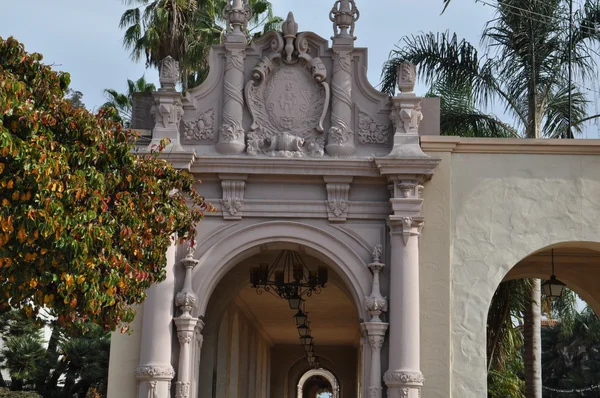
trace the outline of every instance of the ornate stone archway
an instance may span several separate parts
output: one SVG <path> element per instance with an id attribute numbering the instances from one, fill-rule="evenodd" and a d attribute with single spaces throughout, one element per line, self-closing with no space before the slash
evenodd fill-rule
<path id="1" fill-rule="evenodd" d="M 339 398 L 339 384 L 336 377 L 329 371 L 325 369 L 311 369 L 304 374 L 300 379 L 297 386 L 297 398 L 303 398 L 303 388 L 305 383 L 311 378 L 316 376 L 320 376 L 326 379 L 330 383 L 332 390 L 333 398 Z"/>

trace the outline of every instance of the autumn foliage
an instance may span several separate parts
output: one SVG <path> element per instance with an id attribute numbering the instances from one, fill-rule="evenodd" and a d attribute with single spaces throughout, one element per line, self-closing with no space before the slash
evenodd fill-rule
<path id="1" fill-rule="evenodd" d="M 70 79 L 68 74 L 56 72 L 41 62 L 42 55 L 26 53 L 22 45 L 12 38 L 0 39 L 0 311 L 22 307 L 31 315 L 43 307 L 50 309 L 62 324 L 69 326 L 88 320 L 110 329 L 128 324 L 134 317 L 132 305 L 143 301 L 146 289 L 165 277 L 166 251 L 175 233 L 182 240 L 193 239 L 196 225 L 212 206 L 194 190 L 195 182 L 191 175 L 175 169 L 155 154 L 137 156 L 132 152 L 133 133 L 100 112 L 97 116 L 84 109 L 74 109 L 64 95 Z"/>

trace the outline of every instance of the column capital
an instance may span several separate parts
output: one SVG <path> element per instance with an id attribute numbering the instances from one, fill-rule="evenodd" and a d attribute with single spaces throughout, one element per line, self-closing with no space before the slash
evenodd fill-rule
<path id="1" fill-rule="evenodd" d="M 406 245 L 411 237 L 416 237 L 420 236 L 424 223 L 424 217 L 397 216 L 393 215 L 389 216 L 388 225 L 390 229 L 390 236 L 396 236 L 400 235 L 403 239 Z"/>

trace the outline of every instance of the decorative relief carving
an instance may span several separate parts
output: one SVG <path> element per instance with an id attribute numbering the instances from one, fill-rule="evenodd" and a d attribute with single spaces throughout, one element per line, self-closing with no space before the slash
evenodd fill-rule
<path id="1" fill-rule="evenodd" d="M 368 390 L 368 398 L 381 398 L 382 396 L 382 391 L 383 391 L 382 387 L 369 387 Z"/>
<path id="2" fill-rule="evenodd" d="M 184 131 L 183 138 L 187 141 L 214 141 L 216 137 L 215 125 L 215 110 L 212 108 L 200 114 L 200 115 L 196 120 L 188 122 L 184 122 Z"/>
<path id="3" fill-rule="evenodd" d="M 179 78 L 179 63 L 169 55 L 161 61 L 159 80 L 161 87 L 169 89 L 174 89 L 178 78 Z"/>
<path id="4" fill-rule="evenodd" d="M 400 192 L 401 197 L 403 198 L 418 197 L 416 189 L 419 185 L 415 183 L 399 183 L 401 184 L 397 184 L 397 187 Z"/>
<path id="5" fill-rule="evenodd" d="M 371 348 L 379 350 L 383 345 L 384 340 L 385 340 L 384 336 L 370 335 L 368 337 L 369 344 Z"/>
<path id="6" fill-rule="evenodd" d="M 193 332 L 189 331 L 178 331 L 177 334 L 178 340 L 180 343 L 181 344 L 190 344 L 193 338 Z"/>
<path id="7" fill-rule="evenodd" d="M 351 69 L 352 55 L 351 51 L 335 51 L 334 47 L 333 63 L 331 127 L 328 133 L 327 144 L 327 150 L 330 155 L 335 156 L 347 156 L 355 152 L 354 141 L 354 133 L 351 128 L 352 118 L 352 73 Z"/>
<path id="8" fill-rule="evenodd" d="M 181 118 L 183 115 L 183 107 L 180 98 L 167 98 L 160 96 L 152 107 L 150 111 L 156 122 L 156 127 L 178 129 Z"/>
<path id="9" fill-rule="evenodd" d="M 183 382 L 177 381 L 179 382 L 175 382 L 175 397 L 178 398 L 188 398 L 189 396 L 189 391 L 190 383 L 188 382 Z"/>
<path id="10" fill-rule="evenodd" d="M 344 183 L 327 183 L 326 186 L 328 197 L 326 202 L 328 215 L 330 221 L 346 221 L 349 200 L 348 200 L 350 188 L 350 184 Z"/>
<path id="11" fill-rule="evenodd" d="M 383 251 L 383 247 L 382 244 L 376 244 L 374 248 L 372 254 L 372 262 L 375 263 L 379 263 Z"/>
<path id="12" fill-rule="evenodd" d="M 262 58 L 253 70 L 252 79 L 246 84 L 245 91 L 246 100 L 252 117 L 252 123 L 247 138 L 247 152 L 251 155 L 265 154 L 272 156 L 297 157 L 312 156 L 322 156 L 324 152 L 323 123 L 329 104 L 329 86 L 326 82 L 327 74 L 326 68 L 320 58 L 312 58 L 308 53 L 308 45 L 304 34 L 297 34 L 297 26 L 291 12 L 283 27 L 283 36 L 278 33 L 271 33 L 274 37 L 271 47 L 271 54 Z"/>
<path id="13" fill-rule="evenodd" d="M 191 291 L 184 290 L 177 293 L 176 298 L 176 306 L 181 308 L 182 312 L 190 312 L 197 307 L 197 298 L 196 294 Z"/>
<path id="14" fill-rule="evenodd" d="M 421 386 L 425 380 L 421 372 L 400 371 L 400 370 L 397 371 L 387 370 L 384 375 L 383 378 L 387 386 L 388 385 L 404 384 L 408 385 Z"/>
<path id="15" fill-rule="evenodd" d="M 240 35 L 245 33 L 247 29 L 247 25 L 252 15 L 252 9 L 247 1 L 235 0 L 227 0 L 227 3 L 223 11 L 223 16 L 226 21 L 226 32 Z"/>
<path id="16" fill-rule="evenodd" d="M 388 125 L 378 123 L 369 115 L 363 111 L 359 111 L 358 116 L 358 141 L 362 144 L 387 144 L 390 140 L 390 126 Z"/>
<path id="17" fill-rule="evenodd" d="M 243 66 L 243 61 L 245 57 L 245 51 L 240 49 L 227 49 L 227 59 L 225 71 L 225 76 L 232 76 L 224 81 L 224 93 L 223 122 L 220 131 L 221 141 L 230 142 L 241 139 L 244 135 L 244 131 L 241 125 L 241 113 L 243 109 Z"/>
<path id="18" fill-rule="evenodd" d="M 414 64 L 407 62 L 403 62 L 398 65 L 397 70 L 397 83 L 399 90 L 403 93 L 407 93 L 412 92 L 416 83 L 416 68 Z"/>
<path id="19" fill-rule="evenodd" d="M 245 187 L 245 181 L 233 180 L 224 180 L 221 181 L 223 196 L 221 201 L 225 211 L 223 213 L 224 219 L 241 219 L 241 213 Z"/>
<path id="20" fill-rule="evenodd" d="M 138 366 L 134 373 L 136 379 L 141 380 L 154 379 L 163 380 L 172 379 L 174 376 L 174 371 L 173 367 L 169 365 L 165 366 L 152 365 L 150 366 Z"/>

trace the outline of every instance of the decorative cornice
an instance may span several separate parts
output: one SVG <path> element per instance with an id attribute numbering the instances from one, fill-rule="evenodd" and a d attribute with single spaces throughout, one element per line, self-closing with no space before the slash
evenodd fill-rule
<path id="1" fill-rule="evenodd" d="M 175 374 L 173 367 L 170 365 L 144 365 L 137 367 L 134 373 L 137 380 L 172 380 Z"/>
<path id="2" fill-rule="evenodd" d="M 394 158 L 390 157 L 376 158 L 374 160 L 381 174 L 387 176 L 391 180 L 413 179 L 418 181 L 422 181 L 430 179 L 441 160 L 441 159 L 429 157 Z"/>
<path id="3" fill-rule="evenodd" d="M 381 177 L 372 159 L 346 159 L 324 158 L 296 158 L 252 157 L 200 156 L 191 168 L 191 172 L 204 174 L 209 173 L 237 173 L 241 170 L 248 174 L 277 175 L 349 176 L 374 177 Z"/>
<path id="4" fill-rule="evenodd" d="M 450 153 L 511 154 L 542 154 L 565 155 L 600 155 L 600 140 L 596 139 L 565 140 L 543 139 L 501 138 L 468 138 L 445 136 L 421 136 L 420 140 L 423 151 L 431 153 L 452 152 Z"/>

